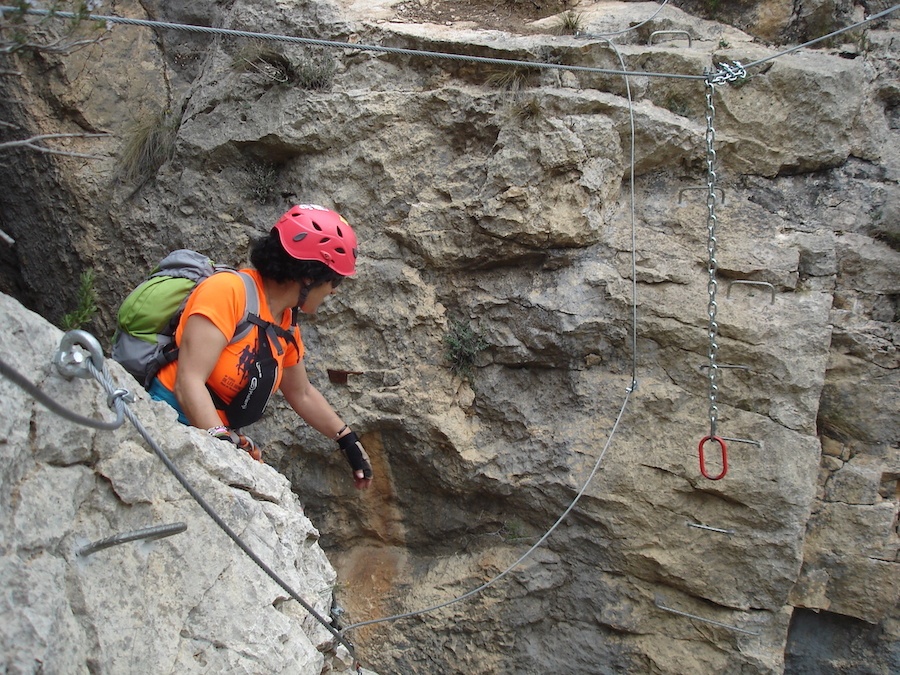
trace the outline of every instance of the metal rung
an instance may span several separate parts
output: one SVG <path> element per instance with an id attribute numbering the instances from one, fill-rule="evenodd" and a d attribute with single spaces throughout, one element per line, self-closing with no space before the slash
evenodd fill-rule
<path id="1" fill-rule="evenodd" d="M 749 635 L 759 635 L 759 632 L 750 631 L 734 626 L 688 613 L 668 607 L 664 603 L 665 599 L 660 596 L 656 596 L 655 601 L 656 606 L 661 609 L 668 612 L 703 622 L 708 624 L 715 625 L 733 631 Z"/>
<path id="2" fill-rule="evenodd" d="M 140 540 L 149 541 L 174 535 L 186 531 L 187 525 L 182 522 L 155 526 L 111 536 L 86 545 L 76 550 L 76 556 L 84 557 L 103 549 L 129 542 Z"/>
<path id="3" fill-rule="evenodd" d="M 761 448 L 762 444 L 761 442 L 749 439 L 731 438 L 722 436 L 723 440 L 731 442 L 741 443 L 754 445 Z"/>
<path id="4" fill-rule="evenodd" d="M 661 35 L 681 35 L 687 38 L 689 47 L 690 47 L 692 43 L 692 39 L 690 34 L 686 31 L 680 30 L 661 30 L 659 31 L 655 31 L 650 34 L 648 42 L 648 45 L 652 45 L 654 36 Z"/>
<path id="5" fill-rule="evenodd" d="M 679 189 L 679 194 L 678 203 L 681 204 L 683 195 L 684 192 L 690 190 L 703 190 L 709 193 L 709 188 L 706 186 L 690 186 Z M 718 190 L 721 194 L 721 202 L 724 206 L 725 202 L 725 192 L 723 188 L 716 186 L 713 190 Z"/>
<path id="6" fill-rule="evenodd" d="M 775 304 L 776 288 L 770 283 L 766 282 L 743 280 L 734 280 L 729 282 L 726 297 L 730 299 L 731 293 L 731 289 L 733 285 L 746 285 L 763 286 L 769 288 L 771 291 L 771 304 Z"/>
<path id="7" fill-rule="evenodd" d="M 731 535 L 735 535 L 735 530 L 731 529 L 725 529 L 719 528 L 703 525 L 697 523 L 687 522 L 686 525 L 694 528 L 724 534 Z"/>
<path id="8" fill-rule="evenodd" d="M 721 369 L 737 369 L 744 370 L 749 372 L 751 371 L 750 367 L 741 365 L 716 364 L 716 368 Z M 697 367 L 700 369 L 708 368 L 711 366 L 708 364 L 702 364 Z"/>

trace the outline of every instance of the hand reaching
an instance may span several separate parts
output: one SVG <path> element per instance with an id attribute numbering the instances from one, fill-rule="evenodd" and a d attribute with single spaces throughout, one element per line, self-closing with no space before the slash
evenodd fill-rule
<path id="1" fill-rule="evenodd" d="M 371 464 L 368 456 L 360 441 L 355 433 L 351 431 L 337 440 L 340 447 L 343 451 L 353 472 L 353 477 L 356 489 L 367 489 L 370 485 L 372 481 L 373 475 Z"/>

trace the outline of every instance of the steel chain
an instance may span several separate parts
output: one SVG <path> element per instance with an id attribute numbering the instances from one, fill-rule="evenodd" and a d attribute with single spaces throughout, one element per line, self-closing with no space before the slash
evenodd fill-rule
<path id="1" fill-rule="evenodd" d="M 719 85 L 720 84 L 735 82 L 739 79 L 743 79 L 747 76 L 745 68 L 740 61 L 735 61 L 732 65 L 725 63 L 720 63 L 718 71 L 707 74 L 707 84 Z"/>
<path id="2" fill-rule="evenodd" d="M 708 386 L 710 437 L 716 437 L 718 411 L 717 402 L 718 389 L 717 380 L 718 367 L 716 363 L 718 348 L 717 340 L 718 326 L 716 319 L 717 311 L 717 274 L 718 270 L 716 228 L 717 223 L 716 210 L 716 177 L 715 168 L 716 154 L 714 146 L 715 142 L 715 129 L 714 125 L 715 111 L 713 97 L 716 75 L 712 75 L 706 79 L 706 136 L 707 192 L 708 268 L 708 337 L 709 341 L 708 350 L 709 365 L 708 372 Z"/>

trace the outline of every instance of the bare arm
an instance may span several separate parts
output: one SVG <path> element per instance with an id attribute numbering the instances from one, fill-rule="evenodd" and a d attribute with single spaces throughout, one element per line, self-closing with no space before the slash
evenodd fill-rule
<path id="1" fill-rule="evenodd" d="M 309 381 L 303 361 L 296 365 L 285 369 L 280 388 L 291 407 L 315 430 L 333 440 L 340 430 L 342 436 L 347 434 L 350 429 L 342 429 L 345 425 L 324 397 Z"/>
<path id="2" fill-rule="evenodd" d="M 280 387 L 286 399 L 298 415 L 317 431 L 334 440 L 348 436 L 352 433 L 320 392 L 310 382 L 303 361 L 285 370 Z M 366 489 L 371 483 L 371 471 L 369 466 L 367 477 L 362 469 L 353 472 L 356 489 Z M 359 443 L 359 451 L 368 467 L 370 460 Z"/>
<path id="3" fill-rule="evenodd" d="M 193 314 L 187 319 L 180 344 L 177 374 L 174 393 L 191 425 L 203 429 L 208 429 L 222 424 L 206 386 L 206 382 L 209 377 L 228 341 L 225 335 L 208 319 L 201 315 Z"/>

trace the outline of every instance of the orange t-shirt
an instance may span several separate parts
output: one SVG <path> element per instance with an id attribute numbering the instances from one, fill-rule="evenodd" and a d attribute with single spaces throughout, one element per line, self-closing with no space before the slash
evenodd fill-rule
<path id="1" fill-rule="evenodd" d="M 246 298 L 244 283 L 238 275 L 229 273 L 217 273 L 202 281 L 193 291 L 189 298 L 175 334 L 175 341 L 179 346 L 188 316 L 198 314 L 210 320 L 230 341 L 245 312 Z M 227 344 L 207 381 L 207 385 L 226 403 L 231 402 L 234 397 L 248 383 L 248 373 L 243 370 L 241 357 L 246 348 L 257 352 L 257 342 L 260 331 L 254 326 L 243 339 L 231 344 Z M 259 300 L 259 317 L 291 331 L 297 343 L 296 347 L 288 340 L 279 339 L 283 351 L 279 355 L 277 345 L 271 344 L 272 355 L 278 363 L 278 371 L 275 388 L 279 388 L 284 369 L 298 364 L 304 356 L 304 348 L 298 326 L 291 327 L 291 308 L 285 310 L 279 321 L 275 321 L 266 300 L 261 277 L 257 270 L 243 270 L 249 273 L 256 283 Z M 174 392 L 178 366 L 178 359 L 162 367 L 157 376 L 163 386 Z M 228 423 L 220 410 L 223 423 Z"/>

